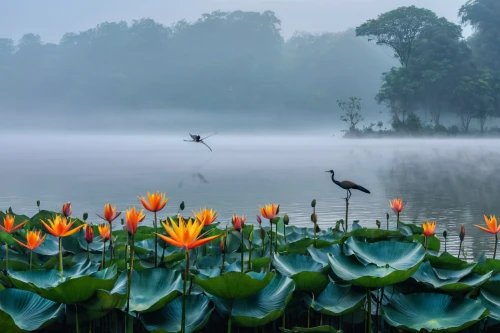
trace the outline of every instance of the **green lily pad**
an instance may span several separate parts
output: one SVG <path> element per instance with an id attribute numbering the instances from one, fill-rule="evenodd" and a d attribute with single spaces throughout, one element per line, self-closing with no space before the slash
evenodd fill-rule
<path id="1" fill-rule="evenodd" d="M 481 289 L 480 296 L 479 294 L 479 299 L 481 302 L 483 306 L 484 306 L 491 311 L 490 312 L 489 317 L 490 317 L 496 320 L 500 320 L 500 293 L 496 289 L 495 291 L 491 290 Z"/>
<path id="2" fill-rule="evenodd" d="M 475 273 L 471 273 L 474 267 L 472 266 L 459 270 L 453 270 L 437 269 L 433 268 L 429 262 L 423 262 L 412 277 L 415 280 L 431 286 L 436 289 L 440 289 L 444 291 L 466 291 L 481 285 L 491 277 L 492 272 L 481 275 Z"/>
<path id="3" fill-rule="evenodd" d="M 295 327 L 291 329 L 286 329 L 280 328 L 280 331 L 281 329 L 283 333 L 340 333 L 344 332 L 341 330 L 337 330 L 330 326 L 322 325 L 324 326 L 320 326 L 309 328 L 307 328 Z"/>
<path id="4" fill-rule="evenodd" d="M 311 307 L 316 311 L 329 316 L 338 316 L 347 314 L 361 307 L 366 298 L 366 293 L 356 291 L 349 285 L 341 285 L 331 282 L 330 282 L 322 293 L 318 297 L 313 300 L 309 295 L 306 295 L 304 299 L 306 304 Z"/>
<path id="5" fill-rule="evenodd" d="M 330 266 L 335 274 L 340 278 L 348 283 L 370 288 L 377 288 L 387 286 L 404 281 L 414 274 L 424 257 L 424 251 L 422 247 L 418 250 L 397 252 L 401 250 L 401 246 L 394 245 L 398 242 L 383 241 L 369 247 L 371 251 L 378 251 L 386 255 L 374 256 L 373 257 L 379 264 L 384 263 L 384 267 L 371 263 L 362 263 L 358 261 L 355 255 L 347 256 L 343 255 L 339 245 L 333 245 L 329 254 L 329 260 Z M 371 258 L 371 256 L 364 253 L 357 253 L 361 258 Z M 397 270 L 390 265 L 398 267 L 410 267 L 405 270 Z M 413 243 L 406 243 L 412 250 L 414 247 Z M 402 253 L 411 254 L 404 257 L 401 256 Z"/>
<path id="6" fill-rule="evenodd" d="M 236 325 L 246 327 L 256 327 L 264 325 L 277 319 L 282 316 L 287 305 L 290 301 L 295 288 L 293 280 L 287 277 L 279 275 L 275 275 L 268 285 L 256 294 L 247 298 L 231 300 L 210 296 L 218 311 L 225 317 L 232 316 L 232 320 Z"/>
<path id="7" fill-rule="evenodd" d="M 444 294 L 428 293 L 418 293 L 405 295 L 401 294 L 393 295 L 390 303 L 386 305 L 382 305 L 383 315 L 388 324 L 399 329 L 415 332 L 420 332 L 422 328 L 430 332 L 458 332 L 472 325 L 478 321 L 484 318 L 489 314 L 489 310 L 484 307 L 479 300 L 466 299 L 454 299 L 450 296 Z"/>
<path id="8" fill-rule="evenodd" d="M 154 333 L 177 333 L 181 332 L 182 306 L 182 297 L 179 297 L 174 300 L 163 307 L 156 311 L 141 314 L 140 318 L 147 331 Z M 197 331 L 203 328 L 210 318 L 214 308 L 208 297 L 202 294 L 197 295 L 190 295 L 186 297 L 186 333 L 189 333 Z"/>
<path id="9" fill-rule="evenodd" d="M 273 273 L 259 273 L 251 272 L 247 273 L 235 272 L 234 271 L 225 273 L 218 277 L 208 278 L 196 276 L 194 281 L 203 288 L 208 293 L 214 296 L 226 299 L 235 299 L 246 298 L 254 295 L 264 288 L 272 279 L 274 275 Z"/>
<path id="10" fill-rule="evenodd" d="M 123 271 L 118 278 L 111 290 L 98 289 L 93 297 L 83 304 L 86 308 L 95 312 L 102 312 L 109 311 L 113 309 L 120 309 L 124 307 L 126 303 L 127 279 L 127 271 Z"/>
<path id="11" fill-rule="evenodd" d="M 6 333 L 28 331 L 34 331 L 50 325 L 62 316 L 64 312 L 64 305 L 45 299 L 34 293 L 17 289 L 5 289 L 0 292 L 0 325 L 2 333 Z"/>
<path id="12" fill-rule="evenodd" d="M 275 254 L 272 261 L 275 268 L 284 276 L 292 278 L 295 283 L 297 290 L 301 291 L 318 293 L 324 290 L 329 281 L 325 273 L 327 266 L 315 261 L 310 257 L 303 255 L 286 255 L 286 256 Z"/>
<path id="13" fill-rule="evenodd" d="M 89 300 L 98 289 L 111 289 L 116 279 L 116 266 L 109 267 L 98 272 L 96 266 L 88 261 L 76 265 L 72 268 L 64 271 L 63 279 L 61 280 L 58 270 L 50 270 L 14 271 L 9 270 L 10 279 L 16 288 L 34 292 L 47 299 L 57 302 L 68 304 L 80 303 Z"/>

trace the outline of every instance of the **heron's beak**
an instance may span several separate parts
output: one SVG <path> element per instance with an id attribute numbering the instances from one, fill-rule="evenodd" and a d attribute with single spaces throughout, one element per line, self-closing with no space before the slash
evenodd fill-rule
<path id="1" fill-rule="evenodd" d="M 324 171 L 328 173 L 331 171 Z"/>

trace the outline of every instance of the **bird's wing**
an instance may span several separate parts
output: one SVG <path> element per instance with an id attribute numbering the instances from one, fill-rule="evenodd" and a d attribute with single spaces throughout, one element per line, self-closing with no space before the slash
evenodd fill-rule
<path id="1" fill-rule="evenodd" d="M 209 148 L 212 153 L 212 150 L 207 144 L 202 141 L 199 141 Z"/>
<path id="2" fill-rule="evenodd" d="M 357 185 L 354 182 L 346 180 L 344 180 L 340 182 L 342 186 L 351 187 L 353 187 Z"/>
<path id="3" fill-rule="evenodd" d="M 197 139 L 197 135 L 194 135 L 190 133 L 188 134 L 193 138 L 191 139 L 196 140 Z"/>
<path id="4" fill-rule="evenodd" d="M 217 134 L 218 133 L 215 133 L 210 135 L 206 137 L 205 137 L 202 139 L 200 140 L 203 140 L 207 138 Z"/>

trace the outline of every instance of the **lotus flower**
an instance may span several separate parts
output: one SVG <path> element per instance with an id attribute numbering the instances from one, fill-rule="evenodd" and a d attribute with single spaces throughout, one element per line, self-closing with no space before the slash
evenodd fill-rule
<path id="1" fill-rule="evenodd" d="M 55 219 L 48 219 L 49 226 L 45 221 L 41 220 L 41 222 L 48 231 L 50 233 L 54 236 L 59 238 L 59 262 L 60 276 L 62 281 L 63 275 L 62 252 L 62 238 L 69 236 L 75 233 L 85 226 L 85 224 L 79 225 L 81 226 L 76 227 L 71 230 L 74 222 L 68 222 L 67 218 L 57 215 Z"/>
<path id="2" fill-rule="evenodd" d="M 242 232 L 243 227 L 247 217 L 243 216 L 241 218 L 233 214 L 233 217 L 232 217 L 234 229 L 237 231 Z"/>
<path id="3" fill-rule="evenodd" d="M 126 215 L 126 226 L 128 231 L 131 235 L 135 235 L 137 229 L 138 223 L 142 222 L 145 218 L 145 214 L 144 214 L 142 209 L 138 212 L 137 212 L 135 207 L 130 208 L 132 209 L 127 209 L 125 213 Z"/>
<path id="4" fill-rule="evenodd" d="M 85 241 L 89 244 L 93 242 L 94 237 L 94 233 L 93 229 L 90 224 L 89 224 L 84 227 L 85 231 Z"/>
<path id="5" fill-rule="evenodd" d="M 157 212 L 164 208 L 169 199 L 165 195 L 165 194 L 160 192 L 156 192 L 151 194 L 148 191 L 147 200 L 142 196 L 138 197 L 145 209 L 154 213 L 154 223 L 153 221 L 154 226 L 155 238 L 154 242 L 155 254 L 154 261 L 155 259 L 155 267 L 158 267 L 157 260 L 157 252 L 158 254 L 157 248 L 158 242 L 156 232 L 157 234 Z"/>
<path id="6" fill-rule="evenodd" d="M 21 242 L 16 239 L 14 239 L 17 243 L 29 249 L 30 251 L 30 271 L 32 267 L 32 253 L 36 248 L 42 244 L 46 237 L 46 235 L 45 234 L 42 238 L 40 229 L 35 231 L 29 231 L 26 233 L 26 237 L 27 243 L 25 244 Z"/>
<path id="7" fill-rule="evenodd" d="M 401 213 L 403 210 L 405 206 L 401 198 L 397 198 L 392 201 L 393 202 L 389 201 L 389 202 L 391 209 L 396 213 Z"/>
<path id="8" fill-rule="evenodd" d="M 268 204 L 264 206 L 266 207 L 260 207 L 260 211 L 262 216 L 265 218 L 269 219 L 272 223 L 272 221 L 277 215 L 279 211 L 279 205 L 272 204 Z"/>
<path id="9" fill-rule="evenodd" d="M 221 234 L 204 238 L 203 237 L 206 233 L 200 236 L 200 233 L 204 226 L 200 221 L 189 218 L 187 224 L 182 216 L 178 215 L 178 224 L 175 223 L 172 218 L 169 218 L 170 223 L 161 223 L 170 237 L 159 234 L 156 234 L 166 242 L 174 246 L 185 249 L 185 256 L 186 260 L 185 265 L 185 269 L 184 286 L 182 298 L 183 306 L 182 304 L 182 309 L 181 332 L 185 332 L 185 307 L 186 287 L 189 274 L 189 249 L 192 249 L 207 243 L 223 235 Z"/>
<path id="10" fill-rule="evenodd" d="M 103 217 L 98 214 L 95 215 L 99 216 L 102 219 L 107 221 L 111 226 L 111 224 L 116 218 L 120 216 L 121 212 L 117 212 L 116 210 L 116 206 L 111 206 L 111 204 L 109 203 L 104 206 L 104 217 Z"/>
<path id="11" fill-rule="evenodd" d="M 257 221 L 260 226 L 262 222 L 262 221 L 261 217 L 258 215 L 256 215 L 256 221 Z"/>
<path id="12" fill-rule="evenodd" d="M 7 214 L 3 219 L 3 225 L 4 226 L 0 225 L 0 230 L 2 230 L 10 234 L 11 234 L 15 232 L 21 228 L 26 224 L 28 223 L 28 220 L 24 221 L 16 226 L 14 228 L 15 219 L 11 214 Z"/>
<path id="13" fill-rule="evenodd" d="M 205 226 L 207 226 L 214 222 L 218 217 L 218 215 L 215 210 L 206 208 L 202 208 L 199 212 L 194 212 L 193 210 L 193 214 L 197 220 L 203 224 Z"/>
<path id="14" fill-rule="evenodd" d="M 110 239 L 110 229 L 108 225 L 104 223 L 98 226 L 98 230 L 103 241 L 105 242 Z"/>
<path id="15" fill-rule="evenodd" d="M 422 223 L 422 226 L 424 230 L 423 232 L 424 236 L 429 237 L 433 235 L 434 235 L 435 230 L 436 226 L 436 222 L 431 222 L 427 221 L 424 223 Z"/>
<path id="16" fill-rule="evenodd" d="M 500 226 L 498 225 L 496 217 L 493 215 L 488 218 L 485 214 L 484 216 L 485 221 L 488 228 L 488 229 L 481 226 L 475 225 L 474 226 L 484 231 L 495 235 L 495 244 L 493 258 L 494 260 L 496 256 L 497 245 L 498 241 L 498 234 L 500 231 Z"/>
<path id="17" fill-rule="evenodd" d="M 62 208 L 62 216 L 63 214 L 66 218 L 67 217 L 71 216 L 72 211 L 71 202 L 68 202 L 64 204 Z"/>

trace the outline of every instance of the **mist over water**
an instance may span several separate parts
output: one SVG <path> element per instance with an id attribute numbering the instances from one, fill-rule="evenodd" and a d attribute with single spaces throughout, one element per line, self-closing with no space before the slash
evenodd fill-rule
<path id="1" fill-rule="evenodd" d="M 232 214 L 247 215 L 249 223 L 254 223 L 259 206 L 269 202 L 281 204 L 280 214 L 289 213 L 291 225 L 310 227 L 311 199 L 317 199 L 318 225 L 327 228 L 345 216 L 345 191 L 334 185 L 325 170 L 334 169 L 336 179 L 353 181 L 369 189 L 371 194 L 352 191 L 349 210 L 349 225 L 356 219 L 363 226 L 374 227 L 377 219 L 386 227 L 386 212 L 390 213 L 390 228 L 395 228 L 395 217 L 388 205 L 388 200 L 401 196 L 408 204 L 400 220 L 419 224 L 427 219 L 437 221 L 436 233 L 443 242 L 442 231 L 448 229 L 448 251 L 455 254 L 458 250 L 458 232 L 461 223 L 467 227 L 465 245 L 470 257 L 484 250 L 491 253 L 494 238 L 475 228 L 472 224 L 484 224 L 483 214 L 496 214 L 500 195 L 498 167 L 500 160 L 498 140 L 343 140 L 337 137 L 300 134 L 271 136 L 218 134 L 206 140 L 213 150 L 212 154 L 204 145 L 181 141 L 190 137 L 186 135 L 153 135 L 39 134 L 5 135 L 1 138 L 0 149 L 6 157 L 0 167 L 0 184 L 8 195 L 0 197 L 0 207 L 31 216 L 37 212 L 36 200 L 41 200 L 42 209 L 58 210 L 64 202 L 71 201 L 75 217 L 88 211 L 92 223 L 100 222 L 94 213 L 100 213 L 107 202 L 117 205 L 121 211 L 134 205 L 140 207 L 137 195 L 156 190 L 166 192 L 170 200 L 160 215 L 162 219 L 175 214 L 181 201 L 186 201 L 185 215 L 204 206 L 213 207 L 220 213 L 219 221 L 226 224 Z M 150 224 L 153 218 L 150 213 L 144 223 Z"/>

